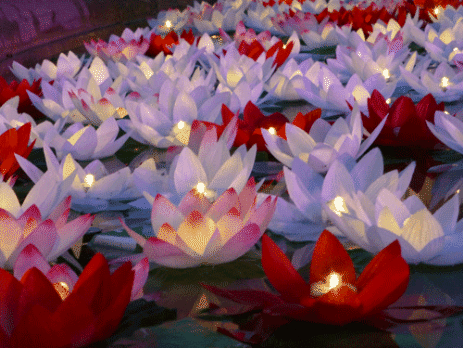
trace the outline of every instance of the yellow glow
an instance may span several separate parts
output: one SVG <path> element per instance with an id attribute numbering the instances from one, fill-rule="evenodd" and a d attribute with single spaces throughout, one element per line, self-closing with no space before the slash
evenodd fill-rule
<path id="1" fill-rule="evenodd" d="M 386 101 L 387 104 L 390 104 L 392 102 L 391 98 L 388 98 Z"/>
<path id="2" fill-rule="evenodd" d="M 173 26 L 171 21 L 170 20 L 166 20 L 165 24 L 166 28 L 171 28 Z"/>
<path id="3" fill-rule="evenodd" d="M 391 76 L 388 69 L 384 69 L 382 73 L 382 74 L 386 80 L 390 78 Z"/>
<path id="4" fill-rule="evenodd" d="M 449 78 L 447 77 L 442 77 L 441 81 L 440 86 L 445 89 L 446 88 L 449 86 Z"/>
<path id="5" fill-rule="evenodd" d="M 183 121 L 179 121 L 177 125 L 178 129 L 183 129 L 185 126 L 185 122 Z"/>
<path id="6" fill-rule="evenodd" d="M 64 300 L 65 300 L 70 293 L 69 288 L 69 286 L 64 282 L 60 282 L 58 283 L 54 283 L 53 285 L 55 289 L 63 301 Z"/>
<path id="7" fill-rule="evenodd" d="M 444 111 L 445 114 L 449 114 L 449 112 L 448 111 Z"/>
<path id="8" fill-rule="evenodd" d="M 459 194 L 460 193 L 460 189 L 459 188 L 456 192 L 456 194 Z"/>
<path id="9" fill-rule="evenodd" d="M 435 12 L 433 13 L 437 16 L 439 13 L 439 8 L 436 7 L 433 12 Z"/>
<path id="10" fill-rule="evenodd" d="M 204 194 L 206 190 L 206 185 L 204 183 L 200 182 L 196 185 L 196 190 L 200 193 Z"/>
<path id="11" fill-rule="evenodd" d="M 285 44 L 281 47 L 284 49 L 286 49 L 287 45 Z"/>
<path id="12" fill-rule="evenodd" d="M 453 47 L 453 52 L 458 52 L 458 48 L 456 46 L 454 49 Z"/>
<path id="13" fill-rule="evenodd" d="M 268 130 L 270 134 L 275 135 L 276 133 L 276 129 L 274 127 L 270 127 Z"/>
<path id="14" fill-rule="evenodd" d="M 330 290 L 336 288 L 341 282 L 341 278 L 335 271 L 328 276 L 328 280 L 329 288 Z"/>
<path id="15" fill-rule="evenodd" d="M 342 279 L 341 275 L 335 272 L 331 272 L 326 278 L 325 282 L 322 281 L 314 283 L 311 286 L 311 294 L 314 298 L 315 297 L 321 296 L 342 285 Z M 352 286 L 347 284 L 345 284 L 350 287 Z"/>
<path id="16" fill-rule="evenodd" d="M 338 196 L 331 202 L 330 207 L 330 208 L 336 215 L 341 216 L 342 216 L 342 213 L 348 213 L 348 210 L 344 199 L 340 196 Z"/>
<path id="17" fill-rule="evenodd" d="M 90 174 L 87 174 L 84 179 L 85 185 L 87 187 L 91 187 L 93 185 L 94 181 L 94 175 Z"/>

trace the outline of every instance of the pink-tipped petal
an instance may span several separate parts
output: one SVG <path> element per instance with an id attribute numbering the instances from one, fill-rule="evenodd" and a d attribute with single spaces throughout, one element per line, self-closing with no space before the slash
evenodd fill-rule
<path id="1" fill-rule="evenodd" d="M 127 232 L 140 246 L 144 248 L 146 243 L 146 239 L 142 236 L 137 233 L 128 227 L 125 222 L 122 218 L 118 218 L 121 223 L 123 227 Z"/>
<path id="2" fill-rule="evenodd" d="M 49 215 L 48 218 L 53 220 L 58 229 L 62 227 L 67 221 L 68 216 L 71 204 L 71 200 L 72 198 L 73 197 L 69 196 L 63 200 Z"/>
<path id="3" fill-rule="evenodd" d="M 195 189 L 190 190 L 181 201 L 178 207 L 179 211 L 185 216 L 187 216 L 193 211 L 199 211 L 203 216 L 211 208 L 211 204 L 205 196 L 205 195 L 200 193 Z"/>
<path id="4" fill-rule="evenodd" d="M 76 273 L 66 264 L 57 264 L 52 267 L 49 270 L 46 274 L 47 279 L 49 279 L 51 283 L 56 283 L 65 282 L 68 287 L 70 292 L 72 292 L 73 288 L 77 281 L 78 277 Z"/>
<path id="5" fill-rule="evenodd" d="M 215 222 L 219 221 L 222 216 L 227 213 L 233 208 L 238 209 L 238 214 L 240 209 L 240 204 L 237 193 L 233 188 L 229 188 L 221 195 L 217 199 L 210 208 L 207 213 L 207 216 Z"/>
<path id="6" fill-rule="evenodd" d="M 222 263 L 229 262 L 238 258 L 245 254 L 247 252 L 255 245 L 262 235 L 260 228 L 257 224 L 252 223 L 248 224 L 226 242 L 223 246 L 219 253 L 217 253 L 214 263 Z"/>
<path id="7" fill-rule="evenodd" d="M 239 199 L 241 207 L 241 216 L 245 216 L 251 207 L 255 202 L 257 194 L 256 189 L 256 184 L 253 176 L 248 181 L 246 185 L 240 193 L 239 195 Z"/>
<path id="8" fill-rule="evenodd" d="M 17 219 L 18 223 L 24 228 L 28 221 L 31 221 L 28 219 L 32 219 L 39 222 L 42 220 L 40 211 L 37 206 L 33 204 Z"/>
<path id="9" fill-rule="evenodd" d="M 147 241 L 143 250 L 144 254 L 149 258 L 149 260 L 163 266 L 175 268 L 185 268 L 194 267 L 201 264 L 201 259 L 195 258 L 187 254 L 179 248 L 155 237 L 150 237 Z"/>
<path id="10" fill-rule="evenodd" d="M 50 266 L 35 245 L 29 243 L 20 253 L 15 262 L 13 269 L 15 278 L 20 280 L 26 271 L 31 268 L 35 267 L 45 274 L 50 270 Z"/>
<path id="11" fill-rule="evenodd" d="M 134 281 L 131 294 L 131 301 L 141 296 L 143 292 L 143 288 L 148 278 L 149 266 L 149 262 L 147 257 L 145 257 L 132 268 L 134 272 Z"/>
<path id="12" fill-rule="evenodd" d="M 157 234 L 159 230 L 164 223 L 167 223 L 177 229 L 184 218 L 180 210 L 166 198 L 158 193 L 155 198 L 152 209 L 151 216 L 151 220 L 154 233 Z"/>

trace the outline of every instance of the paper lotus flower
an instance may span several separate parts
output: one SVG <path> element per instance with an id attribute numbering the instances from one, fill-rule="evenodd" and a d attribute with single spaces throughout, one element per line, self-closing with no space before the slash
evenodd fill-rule
<path id="1" fill-rule="evenodd" d="M 2 221 L 2 239 L 0 245 L 0 263 L 1 267 L 11 269 L 19 254 L 29 243 L 35 245 L 42 255 L 49 261 L 54 260 L 72 246 L 85 234 L 91 225 L 94 218 L 89 214 L 81 216 L 67 223 L 71 202 L 70 196 L 55 208 L 50 214 L 46 220 L 42 218 L 40 210 L 36 205 L 32 205 L 17 218 L 7 210 L 0 208 L 0 213 Z"/>
<path id="2" fill-rule="evenodd" d="M 25 157 L 28 157 L 34 145 L 34 141 L 29 145 L 30 134 L 31 130 L 31 123 L 26 123 L 18 129 L 12 128 L 1 134 L 0 135 L 0 173 L 2 176 L 3 181 L 7 181 L 20 167 L 15 158 L 15 153 Z"/>
<path id="3" fill-rule="evenodd" d="M 246 148 L 251 148 L 255 143 L 257 146 L 257 151 L 267 151 L 262 135 L 261 128 L 266 129 L 270 129 L 275 133 L 280 131 L 288 121 L 288 120 L 285 116 L 278 112 L 265 116 L 256 105 L 255 106 L 250 100 L 246 105 L 243 111 L 243 119 L 238 119 L 238 128 L 236 137 L 233 146 L 238 147 L 246 143 Z M 229 124 L 237 114 L 233 114 L 229 108 L 224 104 L 222 107 L 222 117 L 223 125 L 225 126 Z"/>
<path id="4" fill-rule="evenodd" d="M 330 219 L 346 237 L 364 249 L 373 253 L 379 252 L 384 246 L 397 239 L 402 247 L 402 254 L 405 260 L 410 263 L 453 264 L 463 261 L 456 252 L 460 242 L 461 220 L 457 225 L 458 205 L 458 194 L 433 214 L 427 209 L 417 196 L 413 195 L 402 201 L 400 200 L 408 185 L 413 167 L 408 167 L 399 177 L 396 171 L 387 173 L 384 177 L 390 180 L 390 184 L 381 188 L 372 187 L 367 195 L 356 189 L 353 179 L 344 166 L 338 163 L 330 168 L 325 179 L 322 193 L 327 203 L 325 209 Z M 362 173 L 363 177 L 370 175 L 372 171 L 376 171 L 379 166 L 373 165 Z"/>
<path id="5" fill-rule="evenodd" d="M 401 96 L 395 100 L 393 104 L 389 105 L 381 93 L 375 90 L 368 100 L 368 106 L 369 116 L 362 115 L 363 122 L 365 129 L 369 132 L 373 132 L 379 123 L 387 116 L 387 119 L 381 132 L 375 140 L 376 144 L 391 146 L 399 146 L 416 147 L 422 149 L 434 149 L 439 142 L 433 135 L 425 123 L 429 122 L 434 123 L 434 116 L 437 111 L 444 111 L 444 103 L 437 104 L 432 94 L 427 94 L 416 106 L 410 98 L 405 96 Z"/>
<path id="6" fill-rule="evenodd" d="M 48 262 L 33 244 L 29 244 L 20 253 L 13 267 L 13 273 L 16 279 L 21 280 L 22 276 L 30 269 L 34 267 L 43 273 L 52 284 L 61 284 L 62 287 L 55 287 L 60 294 L 67 294 L 71 293 L 79 278 L 75 272 L 65 263 L 56 264 L 51 267 Z M 131 296 L 131 300 L 138 299 L 143 293 L 143 287 L 146 282 L 148 276 L 149 266 L 148 259 L 144 258 L 134 266 L 131 268 L 134 272 L 134 278 Z"/>
<path id="7" fill-rule="evenodd" d="M 133 181 L 131 170 L 127 167 L 109 173 L 105 165 L 98 160 L 92 161 L 83 168 L 73 159 L 70 153 L 60 163 L 48 146 L 45 144 L 43 148 L 48 169 L 55 177 L 56 181 L 65 180 L 75 171 L 75 177 L 69 192 L 72 197 L 72 209 L 81 212 L 92 213 L 105 210 L 124 210 L 130 208 L 122 201 L 129 201 L 141 197 Z M 35 183 L 43 176 L 43 172 L 31 163 L 23 158 L 17 157 L 21 167 L 31 180 Z"/>
<path id="8" fill-rule="evenodd" d="M 152 200 L 146 193 L 153 197 L 160 193 L 176 204 L 190 191 L 194 188 L 201 189 L 206 197 L 212 201 L 216 199 L 227 189 L 232 188 L 239 192 L 244 188 L 253 168 L 256 154 L 256 147 L 254 146 L 247 152 L 245 145 L 240 146 L 232 155 L 229 149 L 233 143 L 234 136 L 236 131 L 236 119 L 229 124 L 218 140 L 216 129 L 211 127 L 205 131 L 204 135 L 197 134 L 196 127 L 202 127 L 199 123 L 194 125 L 188 146 L 182 149 L 178 155 L 174 158 L 167 174 L 164 170 L 158 170 L 153 159 L 146 161 L 134 171 L 134 181 L 140 192 L 144 192 L 151 204 Z"/>
<path id="9" fill-rule="evenodd" d="M 433 135 L 441 141 L 450 148 L 451 148 L 458 152 L 463 154 L 463 122 L 457 118 L 446 113 L 441 111 L 436 111 L 434 115 L 434 125 L 432 120 L 426 120 L 426 123 Z"/>
<path id="10" fill-rule="evenodd" d="M 193 19 L 194 26 L 201 34 L 206 32 L 210 34 L 219 32 L 219 27 L 226 31 L 234 30 L 238 22 L 243 20 L 244 13 L 243 15 L 244 9 L 229 7 L 225 9 L 223 7 L 223 3 L 217 3 L 212 6 L 205 2 L 201 3 L 202 8 L 197 10 L 193 9 L 191 11 L 191 16 Z"/>
<path id="11" fill-rule="evenodd" d="M 2 320 L 0 327 L 0 336 L 5 347 L 15 347 L 44 346 L 52 348 L 65 347 L 82 347 L 106 339 L 115 331 L 123 316 L 130 299 L 134 275 L 129 261 L 120 267 L 111 275 L 107 262 L 101 254 L 96 254 L 87 265 L 76 283 L 71 294 L 66 289 L 66 284 L 52 284 L 41 271 L 34 267 L 26 272 L 19 281 L 7 271 L 0 269 L 0 280 L 3 285 L 0 295 L 2 299 L 0 306 L 0 313 L 8 313 L 7 320 Z"/>
<path id="12" fill-rule="evenodd" d="M 37 64 L 34 69 L 28 69 L 16 62 L 13 62 L 11 70 L 16 77 L 21 80 L 26 79 L 29 83 L 40 78 L 44 81 L 48 81 L 65 78 L 72 79 L 78 73 L 82 66 L 82 59 L 80 59 L 70 50 L 67 55 L 61 53 L 58 58 L 56 65 L 47 59 L 43 61 L 41 65 Z"/>
<path id="13" fill-rule="evenodd" d="M 124 63 L 135 59 L 138 54 L 145 54 L 149 47 L 149 41 L 143 36 L 148 34 L 148 29 L 144 29 L 138 28 L 134 34 L 130 29 L 126 28 L 120 37 L 112 35 L 107 43 L 101 39 L 97 42 L 92 39 L 90 43 L 84 42 L 84 44 L 87 50 L 91 55 L 99 57 L 105 61 L 112 60 L 117 62 L 120 61 Z"/>
<path id="14" fill-rule="evenodd" d="M 276 199 L 267 198 L 258 208 L 256 204 L 256 186 L 252 177 L 245 187 L 239 194 L 232 188 L 228 189 L 211 204 L 204 194 L 201 188 L 191 190 L 182 200 L 178 206 L 173 205 L 170 201 L 161 195 L 157 195 L 154 201 L 151 216 L 151 223 L 156 236 L 146 239 L 129 228 L 121 221 L 127 231 L 143 248 L 144 254 L 152 261 L 166 267 L 181 268 L 194 267 L 203 264 L 218 264 L 232 261 L 246 253 L 260 239 L 273 215 L 276 203 Z"/>
<path id="15" fill-rule="evenodd" d="M 316 106 L 326 110 L 331 110 L 339 112 L 349 112 L 349 105 L 353 105 L 354 101 L 358 103 L 361 110 L 367 109 L 367 100 L 374 89 L 380 90 L 384 95 L 391 96 L 396 86 L 387 83 L 382 74 L 373 75 L 363 82 L 357 74 L 352 75 L 345 87 L 333 72 L 319 62 L 315 62 L 312 66 L 302 78 L 305 88 L 301 89 L 297 88 L 295 89 L 301 98 Z"/>
<path id="16" fill-rule="evenodd" d="M 333 325 L 344 325 L 354 321 L 366 321 L 378 314 L 400 298 L 407 288 L 409 279 L 409 267 L 401 256 L 401 249 L 398 242 L 394 242 L 385 248 L 366 266 L 361 275 L 357 278 L 353 263 L 349 255 L 340 242 L 329 232 L 325 230 L 316 243 L 312 258 L 309 281 L 305 281 L 299 273 L 295 270 L 290 261 L 277 245 L 266 234 L 262 238 L 262 266 L 270 282 L 280 295 L 257 290 L 227 290 L 207 285 L 202 285 L 208 290 L 215 294 L 242 304 L 250 305 L 251 309 L 258 310 L 273 316 L 281 316 L 289 319 L 300 320 Z"/>
<path id="17" fill-rule="evenodd" d="M 272 134 L 266 130 L 262 130 L 262 134 L 265 140 L 269 152 L 287 167 L 291 167 L 294 158 L 297 157 L 305 162 L 316 171 L 322 173 L 326 172 L 335 159 L 346 157 L 354 159 L 360 158 L 371 145 L 385 123 L 379 124 L 375 130 L 372 130 L 370 135 L 367 140 L 361 143 L 363 136 L 363 128 L 359 110 L 356 105 L 347 119 L 340 117 L 331 125 L 326 121 L 320 118 L 314 121 L 308 132 L 288 122 L 285 126 L 286 140 L 276 134 Z"/>
<path id="18" fill-rule="evenodd" d="M 121 121 L 121 126 L 125 131 L 133 130 L 132 137 L 142 143 L 147 143 L 157 147 L 164 148 L 175 145 L 182 146 L 188 144 L 190 129 L 196 119 L 214 123 L 218 116 L 222 104 L 229 101 L 229 93 L 217 93 L 211 96 L 209 88 L 211 74 L 202 81 L 191 80 L 184 76 L 172 81 L 168 79 L 163 83 L 159 96 L 143 99 L 137 92 L 132 92 L 126 99 L 125 103 L 130 119 Z"/>
<path id="19" fill-rule="evenodd" d="M 433 73 L 421 69 L 419 76 L 413 72 L 408 71 L 401 67 L 399 67 L 402 77 L 408 84 L 411 87 L 417 92 L 419 96 L 424 96 L 430 92 L 436 100 L 440 101 L 451 102 L 460 99 L 463 95 L 463 72 L 457 72 L 449 66 L 447 62 L 442 62 L 437 67 Z"/>
<path id="20" fill-rule="evenodd" d="M 208 56 L 211 64 L 216 74 L 219 81 L 217 88 L 217 92 L 228 92 L 231 98 L 229 108 L 234 112 L 243 108 L 251 100 L 255 105 L 264 102 L 264 99 L 260 99 L 264 87 L 264 83 L 269 79 L 273 71 L 272 65 L 275 59 L 270 59 L 263 61 L 264 57 L 255 61 L 251 58 L 240 54 L 233 44 L 227 50 L 225 55 L 220 57 L 217 62 Z"/>
<path id="21" fill-rule="evenodd" d="M 27 113 L 37 119 L 43 117 L 33 105 L 27 93 L 29 91 L 37 95 L 41 94 L 40 86 L 41 80 L 34 80 L 31 85 L 27 80 L 23 80 L 19 83 L 16 81 L 12 81 L 9 85 L 2 76 L 0 79 L 0 105 L 3 105 L 8 100 L 16 96 L 20 96 L 19 97 L 18 113 Z"/>
<path id="22" fill-rule="evenodd" d="M 280 199 L 275 215 L 280 221 L 272 221 L 269 227 L 272 231 L 282 235 L 291 240 L 301 241 L 308 240 L 315 240 L 321 231 L 328 226 L 328 220 L 323 208 L 326 201 L 333 199 L 329 194 L 330 185 L 333 185 L 331 176 L 326 179 L 314 170 L 309 165 L 296 157 L 292 163 L 292 169 L 284 167 L 284 174 L 286 185 L 291 202 L 287 202 Z M 413 168 L 411 166 L 408 171 L 402 173 L 399 178 L 395 175 L 383 174 L 383 159 L 378 149 L 373 149 L 368 153 L 356 164 L 352 158 L 345 160 L 345 166 L 349 168 L 348 173 L 353 179 L 355 192 L 362 191 L 362 196 L 374 201 L 376 193 L 383 188 L 396 187 L 396 194 L 399 199 L 408 187 Z M 374 164 L 376 171 L 366 174 Z M 334 161 L 333 165 L 340 166 L 340 162 Z"/>
<path id="23" fill-rule="evenodd" d="M 111 117 L 104 121 L 97 129 L 90 125 L 84 126 L 80 123 L 75 123 L 62 132 L 62 127 L 50 127 L 45 135 L 44 140 L 49 146 L 55 148 L 57 156 L 60 160 L 70 153 L 74 159 L 85 161 L 112 156 L 115 152 L 121 148 L 130 135 L 130 133 L 125 134 L 116 140 L 119 132 L 119 127 L 116 120 Z"/>

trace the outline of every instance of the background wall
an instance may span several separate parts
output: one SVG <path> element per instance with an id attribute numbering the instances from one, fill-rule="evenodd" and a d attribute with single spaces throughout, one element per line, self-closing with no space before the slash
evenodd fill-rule
<path id="1" fill-rule="evenodd" d="M 156 16 L 159 11 L 174 8 L 184 9 L 192 0 L 63 0 L 0 0 L 0 75 L 11 81 L 13 77 L 9 69 L 14 59 L 25 66 L 32 66 L 46 58 L 53 58 L 61 52 L 73 51 L 77 53 L 84 53 L 83 41 L 100 38 L 106 40 L 112 33 L 120 35 L 125 27 L 135 28 L 147 26 L 146 19 Z"/>

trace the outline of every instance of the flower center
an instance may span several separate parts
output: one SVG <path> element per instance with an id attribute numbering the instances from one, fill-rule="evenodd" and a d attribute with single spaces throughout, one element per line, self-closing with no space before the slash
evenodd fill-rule
<path id="1" fill-rule="evenodd" d="M 324 282 L 322 281 L 311 284 L 311 296 L 318 297 L 324 295 L 332 290 L 336 290 L 342 286 L 347 286 L 354 291 L 358 291 L 353 285 L 344 283 L 342 281 L 342 277 L 339 273 L 335 272 L 331 272 L 326 278 Z"/>
<path id="2" fill-rule="evenodd" d="M 349 213 L 344 198 L 340 196 L 335 197 L 332 201 L 328 203 L 329 208 L 337 215 L 342 217 L 342 213 Z"/>
<path id="3" fill-rule="evenodd" d="M 84 187 L 88 189 L 89 188 L 93 185 L 94 181 L 94 175 L 90 174 L 87 174 L 84 178 Z"/>

